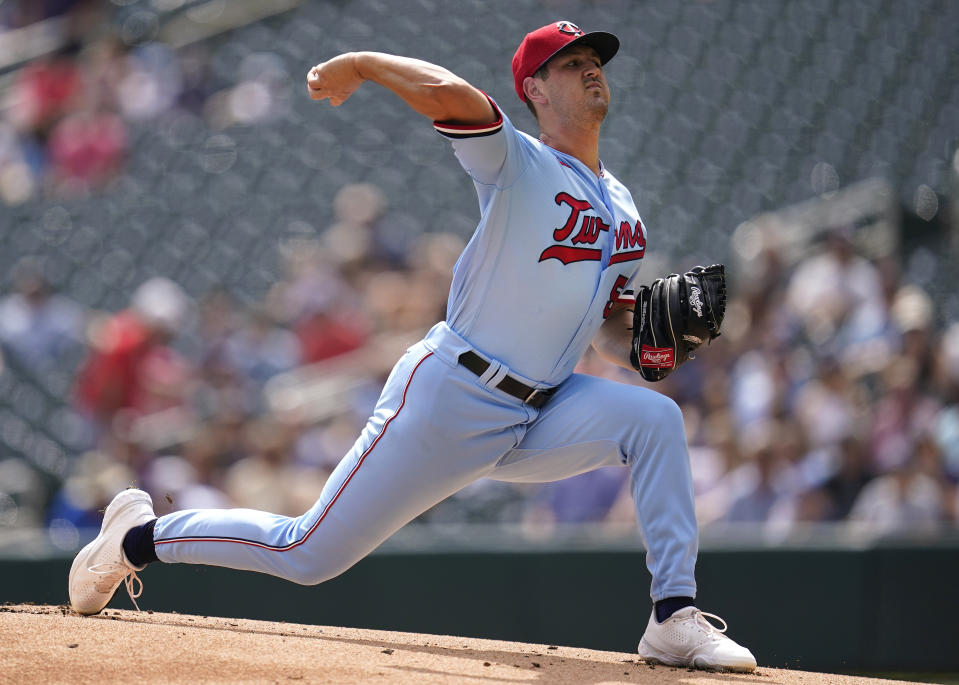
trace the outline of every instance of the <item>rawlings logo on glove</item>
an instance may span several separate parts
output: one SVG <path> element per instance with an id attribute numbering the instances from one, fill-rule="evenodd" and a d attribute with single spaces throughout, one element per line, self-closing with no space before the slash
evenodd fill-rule
<path id="1" fill-rule="evenodd" d="M 674 364 L 674 350 L 671 348 L 643 348 L 641 351 L 641 366 L 647 368 L 672 368 Z"/>
<path id="2" fill-rule="evenodd" d="M 697 266 L 682 275 L 674 274 L 655 280 L 651 286 L 642 286 L 637 294 L 637 305 L 634 310 L 632 350 L 630 356 L 631 365 L 648 381 L 658 381 L 668 376 L 671 371 L 692 357 L 696 349 L 705 341 L 710 341 L 719 336 L 726 305 L 726 293 L 724 265 L 713 265 L 708 267 Z"/>
<path id="3" fill-rule="evenodd" d="M 702 291 L 698 287 L 692 286 L 691 289 L 690 300 L 690 305 L 693 309 L 698 317 L 702 319 L 703 313 Z"/>

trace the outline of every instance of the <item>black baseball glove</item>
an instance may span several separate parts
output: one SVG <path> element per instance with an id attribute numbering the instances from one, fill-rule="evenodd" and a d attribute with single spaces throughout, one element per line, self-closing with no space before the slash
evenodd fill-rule
<path id="1" fill-rule="evenodd" d="M 648 381 L 662 380 L 681 364 L 693 357 L 693 352 L 703 343 L 719 336 L 726 305 L 726 294 L 724 266 L 719 264 L 704 268 L 698 265 L 683 275 L 672 274 L 655 280 L 651 286 L 641 286 L 637 295 L 633 318 L 633 337 L 630 358 L 633 367 Z"/>

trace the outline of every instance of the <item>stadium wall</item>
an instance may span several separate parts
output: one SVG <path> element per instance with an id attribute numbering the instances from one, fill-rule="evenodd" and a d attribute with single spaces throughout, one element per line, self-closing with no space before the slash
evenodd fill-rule
<path id="1" fill-rule="evenodd" d="M 399 552 L 375 553 L 336 579 L 315 587 L 303 587 L 264 575 L 188 565 L 151 568 L 144 573 L 146 591 L 138 603 L 147 610 L 480 637 L 633 652 L 652 607 L 643 590 L 648 577 L 642 551 L 538 551 Z M 959 667 L 954 617 L 959 601 L 956 572 L 959 567 L 959 543 L 923 547 L 899 546 L 857 550 L 822 549 L 742 551 L 703 550 L 698 567 L 700 607 L 725 617 L 733 637 L 751 648 L 761 665 L 846 672 L 957 671 Z M 65 604 L 69 558 L 2 559 L 0 569 L 5 602 Z M 126 608 L 132 606 L 121 589 L 111 606 Z"/>

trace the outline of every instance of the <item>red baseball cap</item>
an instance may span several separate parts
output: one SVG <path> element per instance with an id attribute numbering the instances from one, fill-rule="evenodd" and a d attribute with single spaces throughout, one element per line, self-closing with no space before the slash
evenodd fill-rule
<path id="1" fill-rule="evenodd" d="M 585 45 L 595 49 L 604 65 L 618 52 L 620 41 L 615 35 L 605 32 L 595 32 L 585 33 L 576 25 L 568 21 L 559 21 L 547 25 L 527 34 L 513 56 L 512 63 L 515 90 L 522 101 L 526 101 L 523 89 L 523 80 L 534 73 L 561 50 L 572 45 Z"/>

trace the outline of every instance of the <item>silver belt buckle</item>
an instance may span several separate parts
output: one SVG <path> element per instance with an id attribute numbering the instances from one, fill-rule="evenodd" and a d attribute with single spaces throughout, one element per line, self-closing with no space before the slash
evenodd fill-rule
<path id="1" fill-rule="evenodd" d="M 541 393 L 540 389 L 535 389 L 535 387 L 523 401 L 528 404 L 536 397 Z"/>

